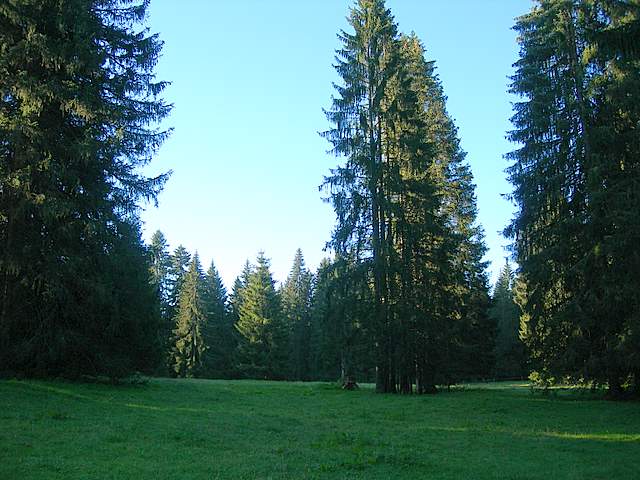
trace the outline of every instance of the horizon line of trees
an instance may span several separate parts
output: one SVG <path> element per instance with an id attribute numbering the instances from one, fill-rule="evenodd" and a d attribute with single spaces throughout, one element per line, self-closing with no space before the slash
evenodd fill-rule
<path id="1" fill-rule="evenodd" d="M 349 279 L 344 273 L 345 263 L 325 258 L 314 273 L 306 267 L 301 249 L 297 249 L 288 278 L 278 288 L 270 270 L 270 261 L 260 252 L 254 264 L 247 261 L 240 275 L 235 279 L 231 292 L 227 291 L 213 262 L 204 273 L 197 251 L 191 254 L 180 244 L 171 254 L 162 231 L 156 231 L 149 244 L 151 282 L 161 303 L 164 362 L 155 373 L 179 377 L 220 378 L 243 378 L 308 381 L 312 380 L 345 381 L 349 378 L 370 382 L 375 380 L 375 357 L 370 347 L 371 333 L 367 325 L 354 322 L 355 311 L 366 315 L 369 305 L 354 298 L 349 289 Z M 501 278 L 506 274 L 507 280 L 496 285 L 496 308 L 500 310 L 491 314 L 497 323 L 502 317 L 500 330 L 505 338 L 500 348 L 493 344 L 498 340 L 491 335 L 484 347 L 492 352 L 498 347 L 507 354 L 496 353 L 496 364 L 490 363 L 480 370 L 455 379 L 524 377 L 523 356 L 511 355 L 513 349 L 518 349 L 518 315 L 504 311 L 512 300 L 513 273 L 507 263 Z M 454 365 L 455 370 L 465 370 L 465 364 Z"/>

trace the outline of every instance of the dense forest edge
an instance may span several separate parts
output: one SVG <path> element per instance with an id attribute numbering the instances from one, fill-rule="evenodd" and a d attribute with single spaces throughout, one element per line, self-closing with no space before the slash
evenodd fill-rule
<path id="1" fill-rule="evenodd" d="M 348 13 L 349 30 L 339 32 L 334 66 L 339 79 L 325 111 L 328 127 L 322 134 L 337 160 L 319 188 L 337 215 L 326 258 L 313 273 L 297 250 L 288 279 L 278 287 L 264 252 L 247 264 L 228 292 L 213 262 L 205 270 L 197 253 L 170 246 L 160 230 L 147 245 L 141 238 L 140 202 L 155 202 L 171 172 L 150 179 L 140 173 L 171 132 L 157 127 L 173 108 L 162 97 L 167 82 L 154 77 L 163 41 L 144 27 L 149 0 L 12 1 L 0 7 L 0 376 L 122 379 L 136 372 L 147 375 L 231 379 L 240 378 L 312 381 L 373 382 L 378 393 L 436 393 L 440 387 L 471 380 L 527 378 L 544 387 L 565 384 L 607 389 L 612 399 L 640 396 L 640 156 L 640 5 L 634 0 L 540 0 L 514 24 L 520 51 L 509 91 L 517 96 L 509 136 L 515 149 L 506 156 L 516 214 L 504 233 L 511 242 L 512 261 L 506 260 L 493 290 L 489 285 L 482 227 L 478 224 L 474 180 L 454 121 L 447 111 L 445 91 L 424 43 L 414 34 L 403 34 L 383 0 L 357 0 Z"/>

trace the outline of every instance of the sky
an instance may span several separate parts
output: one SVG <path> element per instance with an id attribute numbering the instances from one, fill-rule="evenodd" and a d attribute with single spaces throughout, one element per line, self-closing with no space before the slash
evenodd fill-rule
<path id="1" fill-rule="evenodd" d="M 328 152 L 329 144 L 317 134 L 330 128 L 322 109 L 330 106 L 334 83 L 339 81 L 333 67 L 338 31 L 349 29 L 346 17 L 353 2 L 344 0 L 181 0 L 152 0 L 146 26 L 166 43 L 156 70 L 158 79 L 172 82 L 163 97 L 175 107 L 162 126 L 175 129 L 144 173 L 151 175 L 170 170 L 174 171 L 159 199 L 159 206 L 147 205 L 142 213 L 145 241 L 158 229 L 165 234 L 171 251 L 181 243 L 191 252 L 197 251 L 206 270 L 212 260 L 229 289 L 247 259 L 253 262 L 260 250 L 270 259 L 275 279 L 283 283 L 290 269 L 296 249 L 301 247 L 307 266 L 314 271 L 321 259 L 329 255 L 324 249 L 336 220 L 319 187 L 328 171 L 340 161 Z M 514 18 L 530 10 L 531 0 L 386 0 L 402 32 L 415 32 L 425 45 L 427 60 L 434 60 L 448 100 L 446 107 L 458 126 L 461 143 L 474 174 L 479 213 L 478 221 L 485 229 L 490 279 L 494 282 L 507 254 L 508 241 L 500 234 L 513 215 L 513 206 L 502 196 L 512 191 L 503 171 L 508 165 L 503 156 L 515 147 L 505 139 L 514 99 L 507 92 L 512 65 L 517 60 L 518 48 L 513 30 Z"/>

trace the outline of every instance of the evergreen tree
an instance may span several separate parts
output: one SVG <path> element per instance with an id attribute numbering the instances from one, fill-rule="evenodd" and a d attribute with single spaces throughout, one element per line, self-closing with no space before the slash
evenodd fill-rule
<path id="1" fill-rule="evenodd" d="M 639 14 L 632 2 L 559 0 L 544 0 L 516 22 L 521 50 L 511 90 L 524 98 L 515 107 L 511 139 L 523 146 L 510 154 L 510 179 L 514 186 L 513 198 L 519 210 L 507 231 L 515 240 L 515 252 L 525 285 L 523 334 L 539 377 L 547 381 L 558 379 L 607 384 L 613 394 L 619 394 L 625 384 L 638 383 L 640 359 L 636 354 L 639 304 L 635 293 L 639 285 L 637 192 L 639 151 L 636 128 L 640 116 L 637 97 L 640 75 L 637 43 Z"/>
<path id="2" fill-rule="evenodd" d="M 282 312 L 286 325 L 289 342 L 288 349 L 288 378 L 295 380 L 308 380 L 310 376 L 310 351 L 311 319 L 312 275 L 305 266 L 302 251 L 298 249 L 295 255 L 293 265 L 289 275 L 280 292 L 282 307 Z"/>
<path id="3" fill-rule="evenodd" d="M 152 127 L 171 110 L 159 97 L 166 83 L 154 80 L 154 69 L 163 43 L 154 35 L 149 35 L 141 24 L 146 16 L 147 1 L 46 0 L 2 2 L 0 9 L 0 191 L 0 363 L 6 370 L 28 374 L 95 374 L 120 375 L 139 366 L 139 353 L 149 351 L 157 336 L 150 332 L 146 339 L 136 333 L 147 328 L 138 322 L 152 320 L 146 312 L 154 309 L 153 296 L 141 293 L 148 288 L 148 271 L 141 277 L 139 272 L 148 268 L 137 225 L 137 202 L 141 199 L 154 200 L 168 176 L 148 178 L 139 173 L 168 134 Z M 116 275 L 129 272 L 129 279 Z M 127 289 L 140 295 L 128 296 Z M 136 310 L 140 317 L 128 314 Z"/>
<path id="4" fill-rule="evenodd" d="M 339 220 L 331 244 L 341 258 L 354 263 L 348 270 L 365 285 L 372 285 L 372 302 L 367 329 L 376 353 L 376 391 L 412 393 L 434 392 L 436 382 L 449 383 L 466 376 L 487 375 L 492 365 L 493 338 L 491 321 L 487 314 L 489 296 L 483 256 L 485 251 L 482 229 L 476 225 L 477 210 L 471 173 L 459 144 L 456 128 L 445 109 L 445 98 L 432 62 L 424 61 L 424 47 L 415 36 L 398 35 L 393 18 L 381 0 L 361 1 L 352 9 L 350 21 L 354 34 L 340 33 L 344 48 L 339 49 L 336 68 L 344 84 L 335 87 L 339 95 L 326 115 L 335 127 L 323 135 L 333 144 L 335 154 L 345 156 L 345 165 L 337 169 L 324 181 Z"/>
<path id="5" fill-rule="evenodd" d="M 175 373 L 174 366 L 174 349 L 176 340 L 174 336 L 175 324 L 175 320 L 179 310 L 180 296 L 184 279 L 189 267 L 191 260 L 191 256 L 184 246 L 179 245 L 169 259 L 169 263 L 167 272 L 168 276 L 167 283 L 168 287 L 166 309 L 166 328 L 163 334 L 164 338 L 164 342 L 167 347 L 165 351 L 165 359 L 167 368 L 170 372 Z"/>
<path id="6" fill-rule="evenodd" d="M 332 190 L 331 197 L 338 219 L 332 242 L 336 252 L 347 257 L 355 253 L 355 261 L 369 263 L 372 277 L 374 296 L 372 317 L 378 358 L 376 388 L 380 392 L 394 391 L 395 385 L 391 380 L 391 343 L 393 338 L 387 309 L 388 301 L 386 297 L 387 262 L 385 261 L 387 224 L 383 167 L 383 133 L 385 118 L 384 103 L 388 81 L 395 72 L 397 61 L 397 27 L 389 10 L 385 8 L 383 0 L 360 0 L 350 13 L 349 22 L 355 33 L 341 32 L 338 36 L 343 46 L 336 51 L 336 70 L 341 77 L 342 85 L 336 86 L 338 97 L 334 98 L 332 108 L 325 113 L 335 128 L 323 134 L 332 144 L 335 155 L 345 155 L 345 166 L 333 170 L 324 184 Z"/>
<path id="7" fill-rule="evenodd" d="M 171 342 L 172 338 L 173 322 L 169 300 L 170 290 L 169 271 L 171 264 L 171 258 L 168 252 L 168 245 L 164 236 L 159 229 L 152 236 L 151 243 L 148 248 L 151 262 L 150 271 L 150 282 L 155 290 L 160 309 L 160 327 L 157 333 L 158 338 L 165 360 L 172 347 Z M 164 370 L 167 365 L 166 361 L 159 363 L 160 371 Z"/>
<path id="8" fill-rule="evenodd" d="M 587 93 L 594 108 L 590 130 L 590 150 L 586 178 L 588 196 L 587 209 L 589 221 L 587 231 L 590 240 L 585 250 L 584 265 L 587 289 L 580 297 L 581 308 L 591 317 L 582 328 L 591 333 L 587 367 L 580 374 L 601 383 L 606 382 L 614 395 L 619 395 L 624 387 L 640 397 L 640 299 L 637 293 L 640 289 L 640 204 L 640 144 L 638 130 L 640 119 L 640 11 L 637 1 L 623 2 L 611 0 L 595 1 L 589 16 L 592 26 L 586 29 L 588 72 L 597 64 L 599 74 L 590 80 Z"/>
<path id="9" fill-rule="evenodd" d="M 248 283 L 249 277 L 253 272 L 254 268 L 247 259 L 240 275 L 235 279 L 232 291 L 229 300 L 230 313 L 233 324 L 237 323 L 240 313 L 240 309 L 242 302 L 242 294 Z"/>
<path id="10" fill-rule="evenodd" d="M 416 92 L 420 111 L 410 116 L 419 120 L 415 144 L 426 143 L 421 149 L 425 152 L 420 156 L 413 153 L 409 158 L 422 159 L 422 168 L 414 169 L 408 180 L 413 180 L 404 190 L 412 195 L 405 194 L 403 209 L 406 224 L 403 243 L 412 249 L 414 275 L 421 280 L 424 287 L 410 295 L 419 301 L 414 310 L 421 312 L 421 318 L 413 328 L 418 332 L 421 342 L 417 347 L 420 383 L 426 391 L 434 391 L 434 382 L 448 383 L 462 379 L 487 375 L 493 366 L 493 325 L 487 314 L 489 297 L 486 264 L 481 260 L 486 250 L 482 228 L 476 222 L 477 210 L 472 173 L 461 148 L 455 124 L 446 110 L 446 97 L 441 83 L 435 72 L 435 62 L 426 62 L 424 48 L 416 36 L 402 37 L 402 51 L 412 90 Z M 410 285 L 421 284 L 409 278 Z"/>
<path id="11" fill-rule="evenodd" d="M 167 314 L 169 289 L 168 279 L 170 264 L 170 256 L 168 252 L 168 244 L 162 232 L 158 230 L 153 234 L 149 248 L 149 253 L 151 258 L 150 279 L 151 283 L 157 290 L 157 294 L 163 309 L 163 315 Z"/>
<path id="12" fill-rule="evenodd" d="M 515 187 L 513 198 L 519 206 L 519 213 L 507 232 L 513 236 L 518 235 L 517 258 L 526 283 L 536 288 L 526 290 L 532 294 L 525 307 L 538 325 L 530 331 L 544 333 L 544 338 L 537 335 L 528 339 L 530 350 L 543 376 L 548 377 L 567 369 L 559 355 L 552 359 L 543 352 L 548 348 L 556 350 L 570 362 L 577 358 L 570 344 L 577 303 L 570 301 L 573 292 L 582 289 L 579 278 L 570 267 L 579 261 L 581 225 L 584 217 L 585 197 L 583 177 L 587 135 L 585 105 L 578 99 L 577 90 L 584 94 L 584 67 L 576 63 L 575 56 L 581 56 L 584 45 L 577 41 L 575 33 L 578 26 L 575 1 L 553 1 L 544 3 L 519 19 L 515 29 L 520 33 L 521 54 L 513 80 L 512 91 L 527 97 L 526 101 L 516 104 L 512 121 L 516 129 L 511 134 L 511 139 L 521 143 L 522 147 L 509 156 L 516 162 L 510 169 L 510 179 Z"/>
<path id="13" fill-rule="evenodd" d="M 127 223 L 120 225 L 121 236 L 114 245 L 108 256 L 96 259 L 86 265 L 87 270 L 94 267 L 100 274 L 95 276 L 100 280 L 90 280 L 92 276 L 88 271 L 78 277 L 76 281 L 78 285 L 85 283 L 77 293 L 88 295 L 93 291 L 100 300 L 84 314 L 99 320 L 91 327 L 94 331 L 84 339 L 76 338 L 80 342 L 93 342 L 92 347 L 102 367 L 109 372 L 110 376 L 123 376 L 132 371 L 154 374 L 163 366 L 165 346 L 160 335 L 164 327 L 161 317 L 161 305 L 158 301 L 154 287 L 148 281 L 148 274 L 151 263 L 151 256 L 143 242 L 139 223 Z M 105 331 L 100 331 L 103 325 L 110 325 Z"/>
<path id="14" fill-rule="evenodd" d="M 250 274 L 242 295 L 239 318 L 235 326 L 240 335 L 237 354 L 239 371 L 246 377 L 253 378 L 279 379 L 284 377 L 286 369 L 286 329 L 282 317 L 280 299 L 275 288 L 275 283 L 271 274 L 269 261 L 262 252 L 258 256 L 256 269 Z"/>
<path id="15" fill-rule="evenodd" d="M 332 381 L 339 379 L 343 383 L 349 378 L 367 381 L 375 380 L 375 351 L 371 347 L 372 334 L 368 329 L 368 318 L 371 313 L 372 293 L 367 283 L 362 279 L 367 277 L 367 270 L 360 265 L 337 256 L 333 261 L 326 259 L 322 261 L 315 276 L 311 312 L 311 330 L 310 353 L 313 376 L 318 379 Z"/>
<path id="16" fill-rule="evenodd" d="M 168 282 L 169 286 L 168 297 L 168 314 L 172 319 L 176 315 L 179 304 L 180 294 L 183 282 L 191 261 L 191 256 L 183 245 L 179 245 L 174 251 L 170 258 L 170 262 L 168 268 Z"/>
<path id="17" fill-rule="evenodd" d="M 209 377 L 220 378 L 228 378 L 232 376 L 232 355 L 235 348 L 233 332 L 233 327 L 227 307 L 227 292 L 212 261 L 205 277 L 203 289 L 203 302 L 206 318 L 204 333 L 205 342 L 207 346 L 204 363 L 204 374 Z"/>
<path id="18" fill-rule="evenodd" d="M 203 372 L 205 355 L 207 348 L 205 333 L 207 321 L 204 285 L 204 276 L 197 252 L 193 256 L 189 265 L 189 269 L 181 282 L 178 308 L 175 319 L 174 338 L 174 343 L 172 355 L 172 362 L 173 370 L 178 377 L 189 377 L 200 376 Z"/>
<path id="19" fill-rule="evenodd" d="M 494 289 L 490 314 L 495 321 L 497 326 L 495 361 L 495 373 L 498 378 L 505 378 L 522 377 L 525 373 L 525 357 L 524 346 L 519 338 L 520 322 L 520 310 L 514 299 L 515 276 L 508 259 L 500 273 Z"/>
<path id="20" fill-rule="evenodd" d="M 449 308 L 453 315 L 453 333 L 450 340 L 456 348 L 451 350 L 457 358 L 448 367 L 448 381 L 457 381 L 467 378 L 486 378 L 493 371 L 496 328 L 495 323 L 488 313 L 490 301 L 488 279 L 486 273 L 486 263 L 482 259 L 485 254 L 484 233 L 481 227 L 476 224 L 477 209 L 472 175 L 468 164 L 463 161 L 465 155 L 460 149 L 456 137 L 456 147 L 449 163 L 449 184 L 450 198 L 447 202 L 452 210 L 447 220 L 450 240 L 451 275 L 452 301 Z M 452 123 L 452 131 L 456 131 Z"/>
<path id="21" fill-rule="evenodd" d="M 248 283 L 248 280 L 254 268 L 247 259 L 240 275 L 235 279 L 231 293 L 229 296 L 229 321 L 232 326 L 232 335 L 235 347 L 232 356 L 232 374 L 235 378 L 239 373 L 238 366 L 241 362 L 239 355 L 239 348 L 240 335 L 235 327 L 239 320 L 244 291 Z"/>
<path id="22" fill-rule="evenodd" d="M 338 342 L 331 337 L 336 334 L 336 330 L 327 326 L 327 319 L 330 311 L 329 280 L 329 269 L 332 261 L 325 257 L 320 263 L 314 277 L 313 293 L 311 301 L 310 356 L 310 365 L 311 375 L 314 380 L 335 379 L 339 377 L 337 366 L 340 361 L 327 361 L 326 357 L 338 358 L 338 355 L 330 355 L 329 350 L 336 346 Z"/>

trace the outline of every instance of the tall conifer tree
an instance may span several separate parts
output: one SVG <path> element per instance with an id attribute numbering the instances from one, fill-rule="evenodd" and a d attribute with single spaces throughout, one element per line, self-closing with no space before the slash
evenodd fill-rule
<path id="1" fill-rule="evenodd" d="M 168 314 L 171 318 L 175 317 L 178 307 L 181 288 L 186 274 L 191 261 L 191 256 L 183 245 L 179 245 L 171 256 L 168 268 L 168 281 L 169 285 L 168 300 Z"/>
<path id="2" fill-rule="evenodd" d="M 249 378 L 262 378 L 275 379 L 284 378 L 286 367 L 286 328 L 282 319 L 280 299 L 275 288 L 275 282 L 272 277 L 269 261 L 262 252 L 258 255 L 256 269 L 249 275 L 247 284 L 243 291 L 239 319 L 235 326 L 240 335 L 237 355 L 239 371 Z"/>
<path id="3" fill-rule="evenodd" d="M 302 251 L 298 249 L 295 255 L 293 265 L 289 275 L 280 292 L 282 307 L 282 312 L 286 325 L 288 337 L 288 377 L 294 380 L 308 380 L 310 375 L 310 346 L 311 322 L 312 274 L 305 266 Z"/>
<path id="4" fill-rule="evenodd" d="M 168 251 L 168 245 L 162 232 L 159 230 L 152 235 L 151 244 L 148 246 L 151 264 L 150 268 L 151 284 L 155 290 L 160 309 L 160 327 L 158 333 L 159 342 L 162 347 L 163 360 L 159 366 L 159 371 L 166 371 L 168 355 L 172 347 L 172 333 L 174 325 L 170 303 L 171 284 L 170 283 L 169 272 L 171 265 L 171 257 Z"/>
<path id="5" fill-rule="evenodd" d="M 204 287 L 204 276 L 197 252 L 193 256 L 189 265 L 189 269 L 185 275 L 180 287 L 179 301 L 175 319 L 173 355 L 173 370 L 178 377 L 187 377 L 200 376 L 204 370 L 204 360 L 207 348 L 205 332 L 207 321 L 204 298 L 205 294 Z"/>
<path id="6" fill-rule="evenodd" d="M 389 320 L 387 290 L 387 223 L 384 180 L 383 132 L 386 120 L 384 104 L 389 80 L 394 75 L 397 64 L 397 27 L 383 0 L 360 0 L 350 13 L 349 21 L 354 33 L 341 32 L 338 36 L 343 45 L 337 52 L 335 67 L 343 83 L 336 87 L 338 94 L 326 116 L 335 127 L 323 135 L 332 143 L 334 153 L 345 157 L 345 166 L 334 169 L 324 184 L 331 189 L 331 198 L 339 220 L 333 238 L 333 245 L 338 253 L 347 257 L 355 253 L 355 261 L 369 263 L 373 282 L 373 317 L 376 351 L 378 355 L 376 389 L 382 392 L 393 391 L 396 385 L 392 380 L 391 352 L 392 330 Z"/>
<path id="7" fill-rule="evenodd" d="M 151 259 L 151 267 L 150 271 L 152 284 L 157 290 L 158 297 L 163 307 L 163 315 L 166 315 L 166 311 L 168 307 L 169 284 L 168 279 L 171 262 L 170 256 L 168 252 L 168 245 L 163 233 L 159 229 L 153 234 L 149 248 L 149 252 Z"/>
<path id="8" fill-rule="evenodd" d="M 524 346 L 519 338 L 520 322 L 520 310 L 514 299 L 515 274 L 507 260 L 500 273 L 494 289 L 490 314 L 495 320 L 497 327 L 495 369 L 496 376 L 505 378 L 522 377 L 525 372 L 525 358 Z"/>
<path id="9" fill-rule="evenodd" d="M 147 348 L 134 333 L 146 314 L 133 318 L 128 312 L 143 312 L 148 296 L 128 297 L 122 289 L 136 291 L 144 287 L 127 283 L 141 280 L 138 274 L 126 279 L 115 274 L 127 270 L 119 261 L 147 268 L 137 226 L 137 201 L 155 198 L 167 177 L 146 178 L 137 168 L 147 163 L 168 133 L 152 127 L 169 113 L 170 107 L 159 97 L 166 83 L 155 81 L 154 70 L 162 45 L 157 35 L 149 35 L 143 25 L 148 1 L 46 0 L 40 1 L 6 1 L 0 4 L 0 204 L 0 361 L 5 369 L 31 374 L 121 374 L 136 367 L 138 353 Z"/>
<path id="10" fill-rule="evenodd" d="M 203 304 L 206 317 L 204 332 L 205 342 L 207 346 L 204 363 L 204 375 L 219 378 L 229 378 L 232 374 L 232 355 L 235 348 L 233 332 L 233 325 L 227 307 L 227 292 L 215 266 L 213 261 L 206 273 L 203 288 Z"/>
<path id="11" fill-rule="evenodd" d="M 485 250 L 481 228 L 476 223 L 477 214 L 471 173 L 459 144 L 456 128 L 445 109 L 445 98 L 431 62 L 424 61 L 424 47 L 415 36 L 398 35 L 393 18 L 382 2 L 361 0 L 352 10 L 349 19 L 355 33 L 340 33 L 343 47 L 337 51 L 337 69 L 343 83 L 336 87 L 338 95 L 327 115 L 334 128 L 323 134 L 346 162 L 324 180 L 339 221 L 331 242 L 340 259 L 349 259 L 355 266 L 346 270 L 365 285 L 372 285 L 372 310 L 367 323 L 376 356 L 376 390 L 382 392 L 434 392 L 436 382 L 452 382 L 464 376 L 489 373 L 493 346 L 488 315 L 488 284 L 482 259 Z M 472 357 L 477 368 L 472 371 L 464 366 Z"/>
<path id="12" fill-rule="evenodd" d="M 637 46 L 639 13 L 633 2 L 558 0 L 542 0 L 515 24 L 521 49 L 511 89 L 524 99 L 515 106 L 511 139 L 522 146 L 511 153 L 510 179 L 514 186 L 513 198 L 519 210 L 507 231 L 515 241 L 516 256 L 525 286 L 523 334 L 538 373 L 544 379 L 561 379 L 607 383 L 613 394 L 619 394 L 624 385 L 638 384 L 640 357 L 633 353 L 637 341 L 639 305 L 635 293 L 639 284 L 637 191 L 639 150 L 636 131 L 639 115 L 637 95 L 640 80 L 639 55 Z"/>

